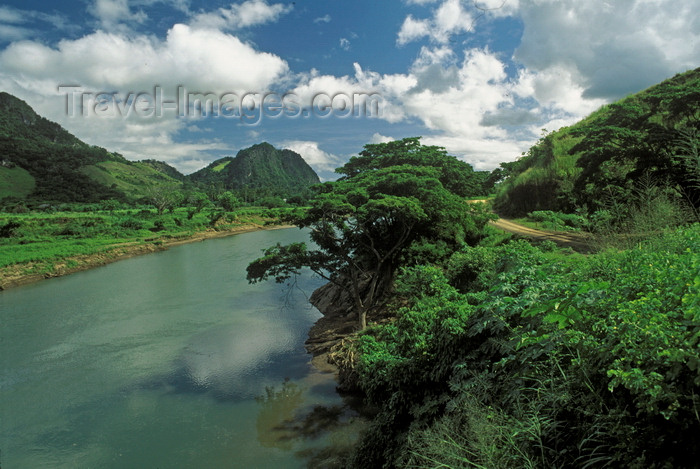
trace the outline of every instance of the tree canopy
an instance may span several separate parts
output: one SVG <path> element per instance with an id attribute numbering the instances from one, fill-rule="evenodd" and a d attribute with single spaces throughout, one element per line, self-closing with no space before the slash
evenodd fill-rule
<path id="1" fill-rule="evenodd" d="M 379 305 L 392 280 L 400 261 L 413 244 L 421 242 L 457 244 L 476 240 L 488 219 L 487 215 L 474 211 L 463 199 L 474 174 L 471 166 L 448 155 L 443 148 L 421 145 L 417 137 L 387 143 L 366 145 L 364 151 L 336 171 L 345 175 L 338 180 L 317 185 L 308 212 L 289 221 L 302 228 L 309 228 L 314 246 L 310 247 L 303 243 L 268 248 L 261 257 L 248 266 L 248 281 L 255 282 L 272 277 L 281 283 L 306 267 L 331 282 L 347 290 L 352 297 L 361 328 L 365 327 L 367 313 Z"/>

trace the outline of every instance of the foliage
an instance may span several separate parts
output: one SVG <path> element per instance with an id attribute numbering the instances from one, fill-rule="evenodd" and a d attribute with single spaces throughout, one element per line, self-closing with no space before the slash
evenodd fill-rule
<path id="1" fill-rule="evenodd" d="M 230 191 L 226 191 L 219 196 L 217 201 L 222 208 L 226 211 L 232 211 L 241 205 L 240 199 L 234 194 Z"/>
<path id="2" fill-rule="evenodd" d="M 140 210 L 109 207 L 102 208 L 97 205 L 74 205 L 62 205 L 52 212 L 28 210 L 24 213 L 2 214 L 0 224 L 0 278 L 4 279 L 6 275 L 29 274 L 53 275 L 66 266 L 89 261 L 84 257 L 99 254 L 101 259 L 108 257 L 112 251 L 116 253 L 143 245 L 152 245 L 175 239 L 186 239 L 196 233 L 209 229 L 209 214 L 205 212 L 198 213 L 188 218 L 189 207 L 176 209 L 171 213 L 158 214 L 156 210 L 145 208 Z M 222 220 L 216 225 L 218 230 L 234 229 L 238 226 L 248 224 L 262 225 L 272 220 L 268 210 L 257 208 L 245 208 L 233 213 L 235 221 Z M 282 216 L 286 209 L 279 209 L 277 215 Z"/>
<path id="3" fill-rule="evenodd" d="M 528 214 L 528 218 L 536 222 L 541 223 L 544 229 L 557 231 L 568 230 L 578 230 L 585 229 L 588 224 L 588 220 L 584 216 L 576 214 L 570 214 L 545 210 L 547 211 L 535 211 Z"/>
<path id="4" fill-rule="evenodd" d="M 622 199 L 633 196 L 635 182 L 644 177 L 652 176 L 660 186 L 667 186 L 682 193 L 696 209 L 700 201 L 695 162 L 698 148 L 697 137 L 700 120 L 695 99 L 700 95 L 700 68 L 672 78 L 637 94 L 608 105 L 576 124 L 545 136 L 520 159 L 494 171 L 493 179 L 506 179 L 501 185 L 495 203 L 498 210 L 511 215 L 519 215 L 538 210 L 570 211 L 585 207 L 589 214 L 604 208 L 605 200 L 611 192 Z"/>
<path id="5" fill-rule="evenodd" d="M 25 102 L 6 93 L 0 93 L 0 173 L 0 198 L 13 197 L 23 201 L 61 203 L 98 203 L 103 200 L 112 199 L 122 202 L 134 203 L 153 196 L 153 187 L 172 187 L 180 191 L 200 190 L 209 192 L 210 200 L 217 200 L 219 193 L 229 190 L 246 203 L 267 197 L 307 197 L 310 186 L 319 182 L 318 176 L 300 155 L 290 150 L 277 150 L 266 142 L 240 151 L 236 158 L 224 158 L 193 174 L 185 176 L 168 164 L 151 159 L 138 162 L 129 161 L 120 155 L 82 142 L 57 124 L 39 116 Z M 272 204 L 272 199 L 268 199 L 266 205 Z M 171 209 L 172 204 L 161 210 Z M 200 210 L 194 203 L 196 213 Z"/>
<path id="6" fill-rule="evenodd" d="M 416 138 L 389 143 L 367 145 L 360 155 L 338 170 L 345 177 L 316 186 L 316 195 L 305 215 L 290 220 L 297 226 L 311 228 L 311 239 L 318 248 L 310 250 L 305 244 L 272 247 L 248 267 L 248 280 L 257 281 L 271 277 L 284 281 L 305 266 L 342 288 L 349 290 L 361 329 L 365 327 L 367 313 L 380 305 L 393 280 L 394 272 L 411 248 L 421 244 L 423 240 L 455 246 L 467 240 L 478 239 L 488 216 L 470 216 L 470 209 L 461 196 L 465 189 L 460 184 L 457 194 L 448 189 L 454 181 L 468 182 L 472 168 L 448 156 L 441 148 L 421 146 Z"/>
<path id="7" fill-rule="evenodd" d="M 700 449 L 696 436 L 700 431 L 700 261 L 700 225 L 695 225 L 620 252 L 610 251 L 587 257 L 544 252 L 522 241 L 499 246 L 466 248 L 452 255 L 447 270 L 423 265 L 404 269 L 396 282 L 397 303 L 402 305 L 394 322 L 368 329 L 356 342 L 358 382 L 368 398 L 380 411 L 355 454 L 354 467 L 687 467 L 696 464 Z"/>
<path id="8" fill-rule="evenodd" d="M 282 150 L 276 149 L 268 143 L 262 143 L 239 151 L 235 158 L 227 157 L 214 161 L 208 166 L 188 176 L 188 180 L 202 187 L 220 187 L 224 190 L 237 191 L 243 191 L 265 189 L 267 194 L 256 194 L 256 196 L 276 196 L 286 197 L 303 194 L 312 185 L 320 182 L 318 176 L 299 154 L 290 150 Z"/>
<path id="9" fill-rule="evenodd" d="M 350 159 L 345 165 L 335 170 L 346 178 L 351 178 L 359 174 L 393 166 L 408 165 L 437 168 L 437 176 L 443 186 L 452 193 L 463 197 L 483 195 L 482 185 L 483 174 L 476 174 L 470 165 L 447 154 L 446 150 L 442 147 L 421 145 L 419 136 L 380 144 L 367 144 L 359 155 Z"/>

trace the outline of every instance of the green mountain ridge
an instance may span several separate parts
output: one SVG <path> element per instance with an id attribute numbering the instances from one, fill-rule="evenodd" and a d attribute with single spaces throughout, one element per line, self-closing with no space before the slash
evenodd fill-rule
<path id="1" fill-rule="evenodd" d="M 83 142 L 55 123 L 36 114 L 27 103 L 5 92 L 0 92 L 0 199 L 41 201 L 46 202 L 97 202 L 108 199 L 127 201 L 134 200 L 144 196 L 147 187 L 164 184 L 182 186 L 178 177 L 173 177 L 176 168 L 165 169 L 162 162 L 158 166 L 148 162 L 131 162 L 120 155 Z"/>
<path id="2" fill-rule="evenodd" d="M 93 203 L 109 199 L 131 202 L 147 197 L 151 188 L 165 186 L 180 190 L 191 187 L 203 189 L 232 190 L 254 189 L 261 193 L 288 196 L 301 193 L 311 185 L 320 182 L 318 176 L 300 155 L 290 150 L 279 150 L 267 143 L 262 143 L 240 151 L 236 157 L 225 157 L 190 175 L 184 175 L 167 163 L 151 159 L 135 162 L 102 148 L 84 143 L 56 123 L 40 116 L 25 102 L 5 92 L 0 92 L 0 200 L 11 201 Z"/>
<path id="3" fill-rule="evenodd" d="M 223 187 L 224 189 L 241 191 L 248 188 L 253 189 L 268 188 L 276 195 L 283 195 L 302 192 L 312 185 L 321 182 L 318 176 L 314 171 L 298 153 L 287 149 L 276 149 L 267 141 L 242 150 L 234 157 L 226 157 L 216 160 L 206 167 L 188 176 L 189 181 L 204 186 L 210 185 Z"/>
<path id="4" fill-rule="evenodd" d="M 664 185 L 676 188 L 679 193 L 696 205 L 700 199 L 700 192 L 694 179 L 698 177 L 698 165 L 692 162 L 693 150 L 697 159 L 698 137 L 700 130 L 700 68 L 676 76 L 635 94 L 603 107 L 572 126 L 562 128 L 544 137 L 523 156 L 514 162 L 504 163 L 495 171 L 504 179 L 495 201 L 496 208 L 503 213 L 511 215 L 523 215 L 534 210 L 549 210 L 569 212 L 579 209 L 590 213 L 630 199 L 642 184 Z"/>

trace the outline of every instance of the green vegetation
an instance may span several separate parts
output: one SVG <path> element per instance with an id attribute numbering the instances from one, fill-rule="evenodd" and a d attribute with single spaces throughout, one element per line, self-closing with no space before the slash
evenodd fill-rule
<path id="1" fill-rule="evenodd" d="M 216 200 L 224 191 L 233 191 L 236 197 L 247 203 L 258 204 L 271 205 L 271 197 L 276 197 L 274 204 L 279 206 L 279 199 L 298 198 L 303 203 L 309 193 L 309 186 L 319 182 L 318 176 L 298 154 L 290 150 L 278 150 L 265 142 L 240 151 L 235 158 L 226 157 L 191 175 L 185 176 L 168 164 L 151 159 L 135 162 L 127 160 L 120 155 L 82 142 L 57 124 L 37 115 L 26 103 L 7 93 L 0 92 L 0 204 L 18 203 L 33 206 L 49 203 L 97 203 L 103 200 L 112 199 L 131 204 L 154 201 L 153 192 L 162 192 L 163 187 L 180 192 L 179 198 L 185 198 L 190 191 L 205 191 L 211 200 Z"/>
<path id="2" fill-rule="evenodd" d="M 318 176 L 299 154 L 290 150 L 282 150 L 276 149 L 268 143 L 261 143 L 239 151 L 235 158 L 227 157 L 215 161 L 208 166 L 188 176 L 188 180 L 197 185 L 206 188 L 217 187 L 222 189 L 235 191 L 240 194 L 243 199 L 270 197 L 270 196 L 289 197 L 296 195 L 307 195 L 310 186 L 320 182 Z"/>
<path id="3" fill-rule="evenodd" d="M 479 188 L 479 184 L 472 184 L 473 172 L 470 166 L 448 155 L 443 148 L 421 145 L 417 137 L 388 143 L 366 145 L 364 151 L 336 171 L 344 176 L 337 181 L 316 186 L 316 195 L 310 202 L 311 207 L 306 213 L 291 220 L 295 225 L 311 228 L 311 239 L 318 247 L 310 251 L 305 243 L 271 247 L 265 251 L 265 255 L 248 266 L 248 279 L 253 282 L 273 277 L 280 283 L 306 267 L 346 291 L 351 297 L 361 330 L 365 327 L 367 314 L 378 308 L 387 296 L 397 267 L 449 249 L 464 242 L 477 242 L 490 216 L 462 200 Z"/>
<path id="4" fill-rule="evenodd" d="M 97 182 L 117 190 L 125 195 L 128 200 L 137 200 L 148 196 L 149 187 L 161 185 L 170 185 L 179 189 L 182 185 L 178 180 L 154 168 L 150 165 L 142 162 L 112 161 L 106 161 L 80 168 L 80 172 Z"/>
<path id="5" fill-rule="evenodd" d="M 0 166 L 0 200 L 6 197 L 15 197 L 24 198 L 31 194 L 35 188 L 35 181 L 29 172 L 17 166 L 11 167 Z"/>
<path id="6" fill-rule="evenodd" d="M 337 171 L 343 175 L 340 181 L 318 185 L 308 213 L 292 218 L 301 226 L 310 227 L 317 249 L 311 250 L 304 244 L 271 247 L 247 268 L 250 282 L 272 277 L 282 282 L 307 266 L 347 293 L 348 302 L 359 318 L 359 328 L 331 355 L 340 366 L 344 389 L 355 389 L 373 411 L 370 426 L 342 467 L 446 467 L 453 468 L 570 467 L 624 467 L 639 468 L 692 467 L 700 454 L 700 227 L 667 191 L 641 176 L 634 182 L 635 192 L 618 211 L 628 218 L 612 224 L 603 212 L 568 214 L 542 210 L 530 212 L 529 219 L 545 227 L 566 230 L 592 229 L 599 236 L 606 236 L 605 227 L 614 225 L 619 247 L 584 256 L 545 241 L 537 246 L 490 230 L 480 204 L 468 204 L 466 199 L 485 186 L 471 177 L 471 171 L 438 147 L 423 147 L 416 138 L 396 142 L 366 146 L 364 151 Z"/>
<path id="7" fill-rule="evenodd" d="M 210 169 L 215 172 L 220 172 L 230 163 L 231 159 L 226 158 L 228 159 L 220 160 L 217 161 L 221 161 Z"/>
<path id="8" fill-rule="evenodd" d="M 497 210 L 506 214 L 519 215 L 538 210 L 549 210 L 571 212 L 578 209 L 590 214 L 600 211 L 611 211 L 622 206 L 639 191 L 639 181 L 646 179 L 645 186 L 655 185 L 674 203 L 684 203 L 698 215 L 697 209 L 700 203 L 700 167 L 698 149 L 700 145 L 700 108 L 696 105 L 700 99 L 700 68 L 677 76 L 646 90 L 604 107 L 579 123 L 546 135 L 522 157 L 515 162 L 505 163 L 493 174 L 493 179 L 502 180 L 495 203 Z M 623 218 L 628 214 L 620 213 L 612 216 Z"/>
<path id="9" fill-rule="evenodd" d="M 489 173 L 475 171 L 439 147 L 422 145 L 418 137 L 368 146 L 338 170 L 339 181 L 322 183 L 298 154 L 263 143 L 217 161 L 189 177 L 154 159 L 135 163 L 83 143 L 58 126 L 38 116 L 22 101 L 0 92 L 0 199 L 0 273 L 4 278 L 35 274 L 48 276 L 90 264 L 89 257 L 107 259 L 134 249 L 152 249 L 206 230 L 232 230 L 241 225 L 286 222 L 310 229 L 312 242 L 272 246 L 247 268 L 249 282 L 273 278 L 282 283 L 307 267 L 341 290 L 358 319 L 357 331 L 330 355 L 338 356 L 345 387 L 353 386 L 373 410 L 372 423 L 343 467 L 449 467 L 500 468 L 523 467 L 619 467 L 644 468 L 694 467 L 700 457 L 700 124 L 700 69 L 675 77 L 645 91 L 604 107 L 578 124 L 544 136 L 526 155 Z M 585 256 L 544 241 L 537 245 L 496 232 L 487 222 L 494 217 L 482 204 L 467 203 L 496 190 L 495 209 L 546 230 L 590 231 L 601 250 Z"/>
<path id="10" fill-rule="evenodd" d="M 393 322 L 367 329 L 351 346 L 360 357 L 355 370 L 358 385 L 379 412 L 356 454 L 353 467 L 691 467 L 699 455 L 700 367 L 700 225 L 696 224 L 622 252 L 607 252 L 592 256 L 564 255 L 520 241 L 494 246 L 466 247 L 452 255 L 444 264 L 404 268 L 397 280 L 394 304 L 401 305 Z"/>
<path id="11" fill-rule="evenodd" d="M 116 256 L 132 253 L 147 252 L 144 248 L 156 248 L 176 240 L 186 240 L 201 232 L 212 230 L 221 232 L 234 231 L 242 227 L 279 223 L 279 220 L 298 209 L 290 208 L 269 209 L 258 207 L 242 207 L 230 212 L 214 207 L 191 214 L 193 207 L 181 207 L 162 214 L 150 207 L 124 208 L 122 204 L 112 200 L 99 205 L 71 205 L 57 211 L 49 209 L 46 213 L 35 211 L 18 214 L 1 214 L 0 219 L 0 274 L 5 280 L 35 274 L 50 276 L 75 267 L 88 266 Z"/>

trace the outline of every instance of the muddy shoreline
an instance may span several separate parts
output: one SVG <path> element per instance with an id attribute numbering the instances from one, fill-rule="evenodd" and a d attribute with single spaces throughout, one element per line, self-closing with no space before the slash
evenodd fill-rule
<path id="1" fill-rule="evenodd" d="M 226 237 L 254 231 L 290 228 L 294 225 L 271 225 L 247 224 L 228 229 L 215 230 L 211 229 L 195 233 L 190 236 L 175 239 L 159 238 L 146 244 L 128 244 L 116 246 L 104 252 L 87 255 L 75 256 L 60 260 L 55 262 L 53 272 L 41 274 L 27 274 L 18 271 L 25 265 L 16 267 L 17 272 L 13 272 L 13 265 L 3 270 L 0 274 L 0 291 L 37 282 L 43 280 L 62 276 L 99 267 L 128 258 L 165 250 L 171 247 L 211 239 Z M 69 267 L 67 263 L 77 263 Z"/>

